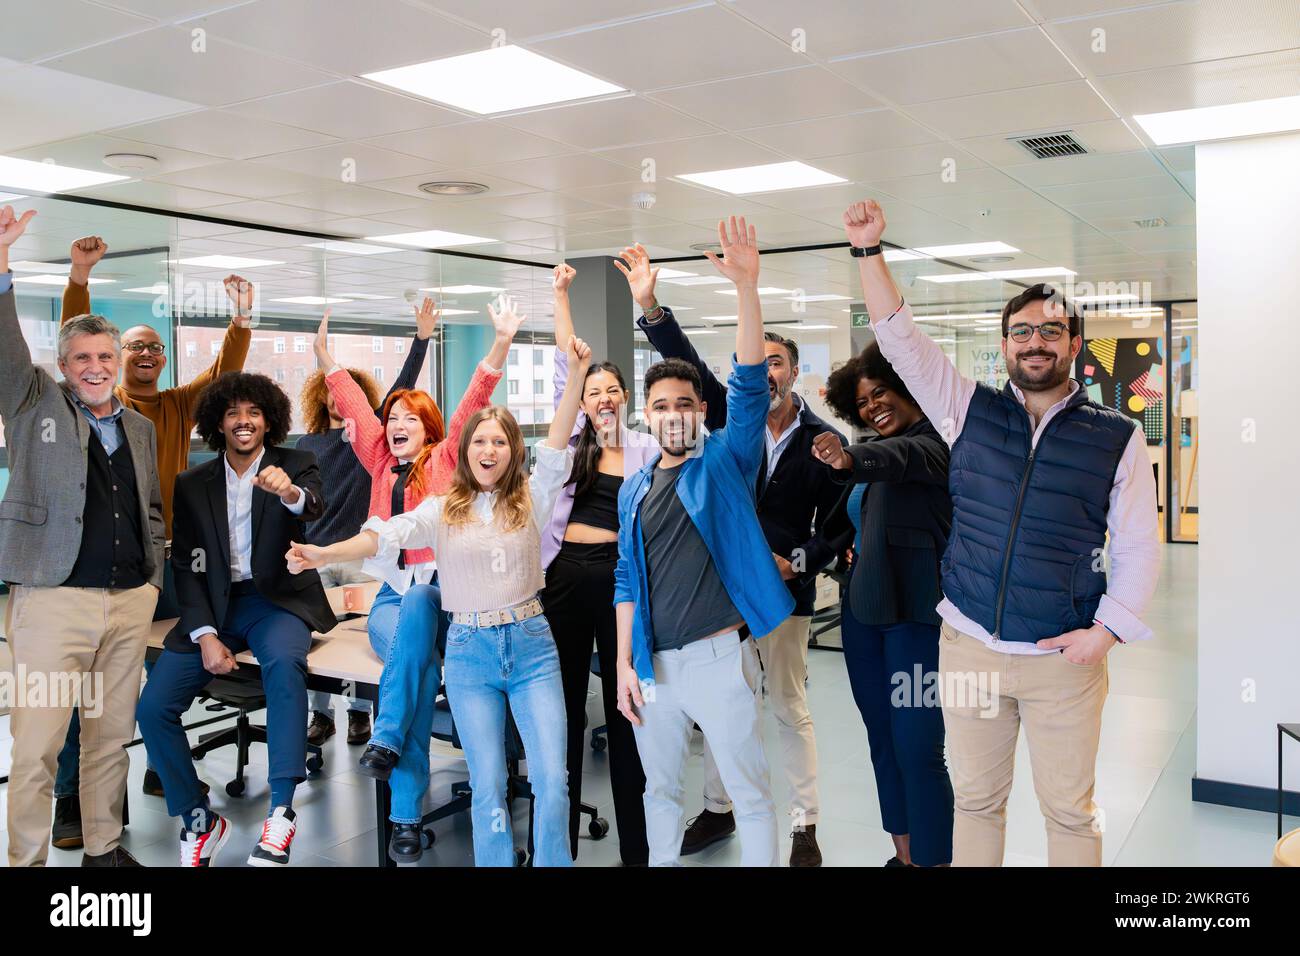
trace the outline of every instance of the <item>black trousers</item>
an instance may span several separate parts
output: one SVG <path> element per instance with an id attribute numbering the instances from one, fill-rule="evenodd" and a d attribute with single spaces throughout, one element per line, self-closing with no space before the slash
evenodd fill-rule
<path id="1" fill-rule="evenodd" d="M 570 808 L 570 838 L 572 855 L 577 858 L 583 761 L 586 748 L 586 700 L 590 679 L 593 638 L 599 660 L 614 808 L 622 861 L 626 865 L 646 865 L 648 856 L 643 797 L 646 783 L 630 722 L 617 710 L 617 638 L 615 610 L 613 606 L 614 572 L 618 556 L 617 543 L 581 544 L 566 542 L 547 570 L 546 585 L 540 596 L 557 645 L 567 713 L 567 762 Z"/>

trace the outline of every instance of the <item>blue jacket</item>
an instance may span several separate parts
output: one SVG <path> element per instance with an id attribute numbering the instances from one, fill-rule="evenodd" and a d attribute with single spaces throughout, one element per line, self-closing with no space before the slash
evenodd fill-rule
<path id="1" fill-rule="evenodd" d="M 794 610 L 794 601 L 777 568 L 755 510 L 754 487 L 764 451 L 764 431 L 769 400 L 767 362 L 741 366 L 734 360 L 727 393 L 727 427 L 708 433 L 698 454 L 685 460 L 676 484 L 676 492 L 709 550 L 727 592 L 755 637 L 772 632 Z M 622 486 L 619 497 L 619 559 L 616 567 L 614 604 L 634 603 L 632 645 L 633 663 L 641 682 L 654 682 L 652 655 L 653 644 L 644 541 L 639 510 L 661 456 L 657 454 Z"/>
<path id="2" fill-rule="evenodd" d="M 1106 541 L 1109 499 L 1117 466 L 1132 435 L 1134 423 L 1116 411 L 1089 401 L 1082 387 L 1048 424 L 1035 447 L 1031 448 L 1032 423 L 1008 386 L 1000 393 L 980 384 L 973 395 L 962 432 L 951 451 L 949 485 L 954 507 L 952 527 L 942 565 L 943 594 L 964 614 L 1003 641 L 1032 642 L 1090 626 L 1107 584 L 1100 557 Z"/>

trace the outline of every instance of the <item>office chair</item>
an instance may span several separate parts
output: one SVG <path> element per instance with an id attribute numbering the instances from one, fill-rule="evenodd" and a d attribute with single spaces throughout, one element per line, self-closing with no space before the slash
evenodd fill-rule
<path id="1" fill-rule="evenodd" d="M 599 753 L 605 751 L 608 745 L 607 735 L 608 727 L 607 723 L 593 728 L 590 733 L 590 746 L 593 751 Z M 591 673 L 599 677 L 601 673 L 598 653 L 593 653 L 590 668 Z"/>
<path id="2" fill-rule="evenodd" d="M 193 759 L 201 759 L 212 751 L 231 744 L 236 745 L 236 776 L 225 785 L 226 793 L 232 797 L 242 796 L 246 788 L 244 772 L 247 765 L 250 747 L 254 743 L 267 743 L 266 726 L 251 723 L 249 717 L 250 713 L 266 708 L 265 693 L 260 681 L 240 680 L 219 677 L 214 679 L 203 689 L 203 696 L 213 701 L 204 708 L 209 711 L 218 711 L 228 707 L 237 711 L 235 727 L 202 735 L 191 751 Z M 323 752 L 321 747 L 308 744 L 307 770 L 311 774 L 317 774 L 324 768 Z"/>

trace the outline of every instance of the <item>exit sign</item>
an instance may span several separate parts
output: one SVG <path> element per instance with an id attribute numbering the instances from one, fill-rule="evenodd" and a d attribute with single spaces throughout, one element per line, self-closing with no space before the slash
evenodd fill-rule
<path id="1" fill-rule="evenodd" d="M 865 328 L 869 327 L 869 320 L 868 313 L 864 311 L 855 311 L 851 313 L 851 328 Z"/>

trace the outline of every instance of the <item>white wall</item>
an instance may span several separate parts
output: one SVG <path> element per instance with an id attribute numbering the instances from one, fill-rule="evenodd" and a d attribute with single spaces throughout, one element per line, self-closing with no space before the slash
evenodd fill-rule
<path id="1" fill-rule="evenodd" d="M 1297 427 L 1300 393 L 1300 133 L 1197 146 L 1196 161 L 1200 343 L 1200 499 L 1197 778 L 1270 788 L 1276 785 L 1276 722 L 1300 722 L 1300 431 Z M 1289 740 L 1287 789 L 1300 789 L 1300 746 Z"/>

